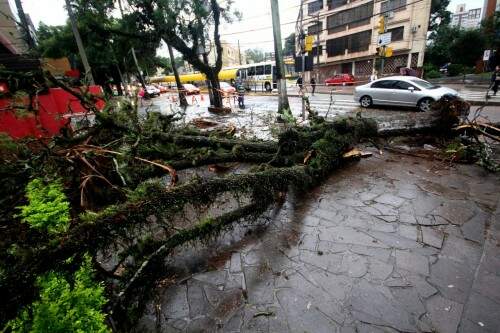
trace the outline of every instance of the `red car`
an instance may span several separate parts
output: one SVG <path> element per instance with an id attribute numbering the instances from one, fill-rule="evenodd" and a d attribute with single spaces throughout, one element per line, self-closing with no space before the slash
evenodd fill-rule
<path id="1" fill-rule="evenodd" d="M 349 74 L 337 74 L 332 77 L 325 80 L 325 85 L 328 86 L 334 86 L 343 85 L 341 86 L 350 85 L 354 85 L 355 81 L 355 77 L 353 75 Z"/>

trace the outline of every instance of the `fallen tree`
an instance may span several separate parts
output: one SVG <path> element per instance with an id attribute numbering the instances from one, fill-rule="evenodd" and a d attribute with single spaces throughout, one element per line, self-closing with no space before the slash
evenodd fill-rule
<path id="1" fill-rule="evenodd" d="M 140 115 L 132 103 L 126 100 L 109 101 L 102 113 L 96 110 L 91 96 L 68 89 L 51 77 L 50 82 L 74 94 L 95 118 L 95 123 L 48 141 L 13 142 L 7 139 L 0 146 L 2 186 L 3 203 L 1 221 L 6 236 L 0 242 L 0 293 L 5 297 L 0 309 L 2 324 L 14 317 L 24 307 L 37 299 L 36 279 L 48 272 L 57 271 L 70 275 L 79 268 L 87 253 L 91 256 L 97 279 L 106 282 L 109 303 L 107 307 L 116 328 L 126 331 L 149 288 L 166 273 L 165 259 L 179 247 L 194 241 L 214 236 L 242 221 L 255 220 L 274 205 L 291 188 L 303 192 L 319 184 L 345 161 L 344 154 L 359 142 L 379 135 L 375 121 L 357 116 L 328 121 L 310 112 L 310 126 L 284 125 L 276 143 L 228 138 L 227 134 L 202 132 L 194 128 L 179 125 L 180 114 L 165 116 L 152 113 Z M 32 205 L 22 191 L 34 179 L 39 184 L 59 183 L 69 204 L 70 221 L 55 233 L 32 228 L 18 216 L 16 207 Z M 225 176 L 192 177 L 187 179 L 177 171 L 216 164 L 234 162 L 247 164 L 245 171 Z M 54 205 L 50 202 L 42 202 L 46 210 Z M 184 217 L 189 214 L 194 215 L 194 222 Z M 218 205 L 222 208 L 218 212 L 210 208 Z M 228 199 L 236 204 L 227 204 Z"/>

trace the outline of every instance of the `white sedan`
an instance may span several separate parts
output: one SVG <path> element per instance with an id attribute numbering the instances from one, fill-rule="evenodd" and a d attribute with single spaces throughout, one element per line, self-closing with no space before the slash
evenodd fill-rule
<path id="1" fill-rule="evenodd" d="M 458 92 L 452 89 L 435 85 L 418 78 L 410 76 L 394 76 L 392 77 L 386 77 L 355 88 L 354 100 L 360 103 L 361 106 L 367 108 L 373 105 L 382 105 L 397 106 L 416 107 L 423 112 L 429 111 L 433 103 L 438 100 L 443 96 L 448 94 L 458 96 Z"/>

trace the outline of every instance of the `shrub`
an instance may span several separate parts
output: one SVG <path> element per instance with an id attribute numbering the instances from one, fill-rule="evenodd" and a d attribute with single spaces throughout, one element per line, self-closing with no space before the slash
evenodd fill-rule
<path id="1" fill-rule="evenodd" d="M 82 266 L 74 275 L 74 281 L 72 285 L 60 274 L 52 272 L 39 279 L 37 283 L 40 288 L 40 299 L 32 304 L 29 308 L 24 310 L 18 318 L 9 322 L 6 326 L 16 333 L 32 332 L 36 333 L 49 332 L 53 333 L 86 332 L 111 332 L 105 324 L 105 314 L 101 311 L 107 301 L 104 295 L 104 287 L 93 280 L 93 271 L 90 257 L 86 256 Z"/>
<path id="2" fill-rule="evenodd" d="M 464 72 L 464 68 L 463 65 L 455 64 L 450 64 L 448 67 L 448 75 L 451 76 L 457 76 L 463 73 Z"/>
<path id="3" fill-rule="evenodd" d="M 435 70 L 430 70 L 432 71 L 425 72 L 425 78 L 428 79 L 434 79 L 439 78 L 441 77 L 441 73 L 439 71 Z"/>
<path id="4" fill-rule="evenodd" d="M 70 221 L 69 208 L 69 204 L 63 190 L 62 183 L 58 180 L 46 184 L 42 179 L 37 178 L 28 183 L 26 189 L 26 193 L 29 203 L 25 206 L 17 207 L 22 211 L 19 215 L 22 219 L 22 221 L 27 223 L 33 228 L 45 230 L 52 234 L 63 232 L 67 230 Z"/>

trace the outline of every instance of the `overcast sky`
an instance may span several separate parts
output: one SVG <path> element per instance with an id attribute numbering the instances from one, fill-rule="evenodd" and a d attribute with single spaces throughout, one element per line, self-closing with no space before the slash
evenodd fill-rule
<path id="1" fill-rule="evenodd" d="M 231 24 L 224 24 L 221 28 L 222 40 L 236 44 L 239 40 L 242 49 L 255 48 L 259 48 L 268 51 L 273 51 L 273 38 L 271 25 L 270 0 L 235 0 L 234 7 L 238 9 L 243 14 L 242 21 Z M 23 0 L 24 9 L 31 17 L 36 27 L 41 21 L 49 25 L 59 25 L 64 24 L 67 18 L 67 14 L 64 8 L 64 0 Z M 280 12 L 280 17 L 282 25 L 282 37 L 284 38 L 295 31 L 295 21 L 297 17 L 299 8 L 300 0 L 279 0 Z M 453 12 L 458 4 L 465 3 L 468 9 L 483 7 L 483 0 L 452 0 L 448 9 Z M 165 50 L 161 50 L 159 54 L 166 55 Z"/>

